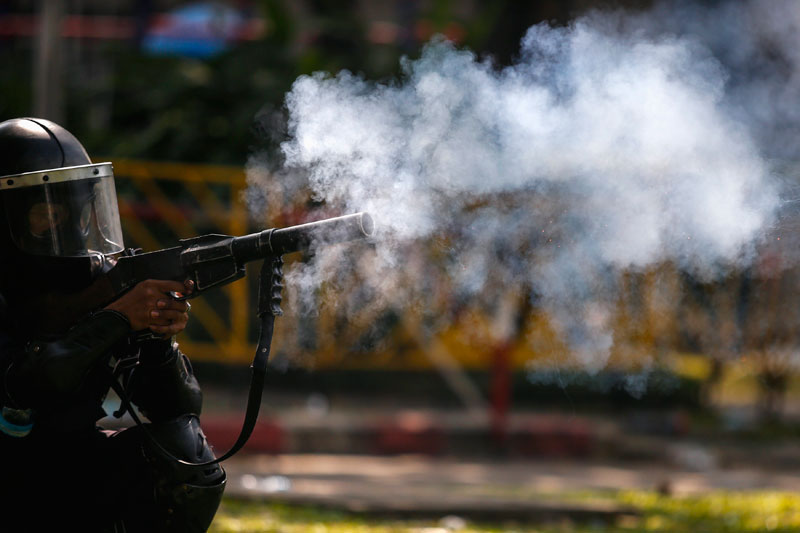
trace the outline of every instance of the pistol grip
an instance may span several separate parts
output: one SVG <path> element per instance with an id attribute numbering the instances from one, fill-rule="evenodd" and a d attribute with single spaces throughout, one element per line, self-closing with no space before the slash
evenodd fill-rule
<path id="1" fill-rule="evenodd" d="M 261 270 L 259 284 L 259 293 L 258 316 L 262 316 L 267 313 L 276 316 L 282 316 L 283 312 L 280 306 L 282 300 L 283 278 L 283 261 L 282 256 L 273 256 L 265 259 Z"/>

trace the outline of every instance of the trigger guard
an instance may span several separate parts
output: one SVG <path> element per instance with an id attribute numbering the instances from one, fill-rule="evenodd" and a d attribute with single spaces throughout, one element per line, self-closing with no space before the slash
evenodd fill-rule
<path id="1" fill-rule="evenodd" d="M 188 295 L 178 295 L 180 294 L 174 291 L 170 291 L 169 294 L 172 299 L 176 301 L 184 301 L 188 299 L 193 298 L 196 294 L 195 292 L 191 293 Z"/>

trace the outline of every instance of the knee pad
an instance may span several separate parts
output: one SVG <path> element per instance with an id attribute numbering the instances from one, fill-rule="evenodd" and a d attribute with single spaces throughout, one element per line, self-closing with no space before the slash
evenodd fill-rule
<path id="1" fill-rule="evenodd" d="M 154 469 L 155 491 L 156 504 L 165 526 L 165 531 L 180 531 L 203 532 L 207 530 L 216 512 L 222 497 L 226 481 L 225 470 L 218 464 L 202 467 L 182 465 L 166 457 L 147 443 L 144 450 Z M 184 415 L 174 419 L 151 424 L 150 432 L 160 444 L 176 458 L 193 463 L 198 463 L 213 460 L 215 456 L 202 431 L 198 418 L 193 415 Z"/>
<path id="2" fill-rule="evenodd" d="M 188 483 L 162 487 L 157 495 L 159 507 L 163 518 L 164 531 L 187 532 L 197 533 L 206 532 L 212 522 L 221 501 L 226 481 L 223 470 L 222 477 L 213 485 L 201 486 Z"/>
<path id="3" fill-rule="evenodd" d="M 153 355 L 155 349 L 151 346 L 142 349 L 142 363 L 134 369 L 126 385 L 130 399 L 151 422 L 156 423 L 165 422 L 187 414 L 199 415 L 202 407 L 202 393 L 195 377 L 188 357 L 181 353 L 176 344 L 167 344 L 166 348 L 161 344 L 153 344 L 165 352 L 157 357 Z"/>

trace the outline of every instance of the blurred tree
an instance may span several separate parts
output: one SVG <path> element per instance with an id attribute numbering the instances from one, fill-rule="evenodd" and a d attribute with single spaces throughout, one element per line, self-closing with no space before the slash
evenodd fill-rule
<path id="1" fill-rule="evenodd" d="M 366 45 L 366 36 L 365 25 L 358 15 L 356 0 L 310 0 L 308 4 L 310 9 L 310 18 L 308 22 L 312 28 L 308 45 L 300 58 L 300 65 L 303 72 L 321 71 L 336 72 L 344 69 L 358 73 L 364 70 L 369 49 Z"/>
<path id="2" fill-rule="evenodd" d="M 519 15 L 511 2 L 477 2 L 471 15 L 451 0 L 437 0 L 422 8 L 422 4 L 398 2 L 395 15 L 405 28 L 392 42 L 377 44 L 368 41 L 369 22 L 360 14 L 354 1 L 309 0 L 305 3 L 307 15 L 284 0 L 261 0 L 249 5 L 266 24 L 265 34 L 260 40 L 239 42 L 222 54 L 206 59 L 144 55 L 140 48 L 146 20 L 153 12 L 155 1 L 141 0 L 134 4 L 135 34 L 131 41 L 68 41 L 65 104 L 66 124 L 82 139 L 90 153 L 106 156 L 209 163 L 243 164 L 256 146 L 280 140 L 264 131 L 263 116 L 282 108 L 284 97 L 298 75 L 319 71 L 336 72 L 345 69 L 379 81 L 397 77 L 402 54 L 419 54 L 422 43 L 434 33 L 449 34 L 461 44 L 480 51 L 484 49 L 515 49 L 523 32 L 504 32 L 502 17 Z M 1 118 L 31 114 L 32 44 L 22 39 L 0 40 L 0 88 L 4 95 L 0 108 Z M 521 16 L 518 24 L 527 25 L 530 17 Z"/>
<path id="3" fill-rule="evenodd" d="M 275 0 L 264 0 L 261 5 L 268 27 L 266 34 L 261 40 L 243 42 L 224 53 L 206 60 L 177 57 L 149 56 L 128 47 L 111 51 L 115 67 L 109 96 L 114 102 L 109 128 L 96 129 L 86 122 L 88 102 L 74 94 L 70 101 L 69 122 L 82 138 L 89 152 L 117 156 L 213 163 L 244 164 L 254 141 L 253 124 L 260 108 L 271 102 L 280 102 L 297 74 L 296 66 L 291 55 L 291 44 L 294 38 L 294 24 L 282 3 Z"/>
<path id="4" fill-rule="evenodd" d="M 573 1 L 541 0 L 530 2 L 519 2 L 512 0 L 507 0 L 503 2 L 483 2 L 484 4 L 495 5 L 494 9 L 499 10 L 493 18 L 495 22 L 487 34 L 483 44 L 478 50 L 491 56 L 500 65 L 507 65 L 512 63 L 519 49 L 519 44 L 528 29 L 533 25 L 545 21 L 554 24 L 563 24 L 567 22 L 572 14 Z"/>
<path id="5" fill-rule="evenodd" d="M 14 43 L 0 41 L 0 62 L 3 66 L 0 70 L 0 90 L 3 96 L 0 100 L 0 118 L 5 119 L 30 114 L 32 107 L 32 71 L 33 63 L 30 53 L 30 48 L 18 46 Z"/>

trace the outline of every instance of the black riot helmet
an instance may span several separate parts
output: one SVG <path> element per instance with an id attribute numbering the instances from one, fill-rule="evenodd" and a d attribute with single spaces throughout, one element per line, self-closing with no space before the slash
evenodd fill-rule
<path id="1" fill-rule="evenodd" d="M 108 257 L 123 250 L 122 236 L 116 199 L 112 165 L 108 163 L 93 164 L 80 142 L 64 128 L 50 121 L 36 118 L 19 118 L 0 122 L 0 260 L 3 275 L 2 290 L 11 293 L 22 284 L 27 290 L 40 291 L 56 290 L 71 291 L 85 288 L 104 267 Z"/>

